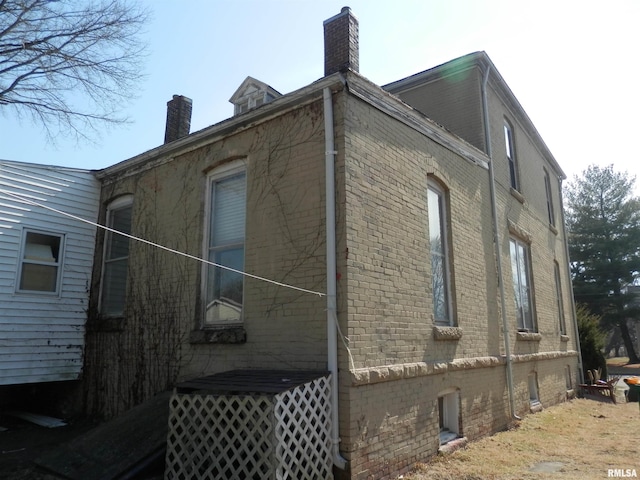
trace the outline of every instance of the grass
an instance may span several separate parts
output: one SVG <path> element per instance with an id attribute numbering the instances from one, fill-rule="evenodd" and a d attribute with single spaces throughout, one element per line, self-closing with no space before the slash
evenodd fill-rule
<path id="1" fill-rule="evenodd" d="M 640 428 L 640 411 L 637 403 L 620 403 L 616 405 L 588 399 L 577 399 L 569 402 L 548 408 L 539 413 L 526 415 L 513 429 L 471 443 L 465 448 L 449 455 L 438 455 L 427 463 L 418 465 L 412 473 L 404 476 L 405 480 L 518 480 L 555 478 L 562 479 L 600 479 L 608 477 L 608 469 L 635 469 L 640 476 L 640 460 L 638 456 L 638 435 Z M 556 473 L 536 473 L 530 469 L 542 462 L 558 462 L 562 464 Z"/>

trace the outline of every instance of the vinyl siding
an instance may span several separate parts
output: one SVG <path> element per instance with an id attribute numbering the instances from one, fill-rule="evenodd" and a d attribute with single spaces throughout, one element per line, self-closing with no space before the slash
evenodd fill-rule
<path id="1" fill-rule="evenodd" d="M 99 195 L 98 182 L 90 171 L 15 162 L 0 161 L 0 385 L 69 380 L 77 379 L 82 371 L 84 343 L 84 329 L 95 239 L 95 227 L 83 222 L 12 197 L 11 193 L 22 195 L 49 207 L 93 222 L 97 219 Z M 24 229 L 64 235 L 59 294 L 26 293 L 16 291 L 21 245 Z"/>

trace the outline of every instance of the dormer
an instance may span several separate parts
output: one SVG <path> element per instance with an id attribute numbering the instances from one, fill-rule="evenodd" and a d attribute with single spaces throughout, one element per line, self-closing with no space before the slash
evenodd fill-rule
<path id="1" fill-rule="evenodd" d="M 238 115 L 260 106 L 283 95 L 268 85 L 252 77 L 248 76 L 229 100 L 234 106 L 234 115 Z"/>

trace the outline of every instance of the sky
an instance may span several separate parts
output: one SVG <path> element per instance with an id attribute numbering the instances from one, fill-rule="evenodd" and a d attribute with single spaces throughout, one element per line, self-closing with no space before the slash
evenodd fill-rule
<path id="1" fill-rule="evenodd" d="M 398 0 L 392 1 L 368 0 L 140 0 L 152 13 L 143 38 L 149 46 L 137 97 L 122 105 L 122 113 L 131 120 L 128 124 L 103 131 L 92 143 L 59 136 L 52 145 L 40 126 L 21 121 L 0 110 L 0 159 L 91 169 L 101 169 L 163 144 L 167 102 L 177 93 L 193 99 L 192 133 L 232 116 L 234 107 L 227 101 L 247 76 L 255 77 L 285 94 L 323 77 L 323 21 L 339 13 L 343 6 L 349 6 L 360 22 L 360 74 L 381 86 L 475 51 L 485 50 L 516 96 L 570 181 L 590 164 L 611 165 L 640 179 L 640 153 L 632 148 L 639 126 L 640 90 L 637 86 L 640 8 L 639 0 L 613 0 L 606 2 L 587 0 Z"/>

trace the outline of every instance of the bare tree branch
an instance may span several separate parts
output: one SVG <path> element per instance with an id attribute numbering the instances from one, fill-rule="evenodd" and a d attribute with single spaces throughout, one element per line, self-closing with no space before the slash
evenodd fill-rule
<path id="1" fill-rule="evenodd" d="M 120 114 L 124 101 L 134 97 L 136 83 L 141 79 L 141 63 L 145 53 L 145 46 L 141 40 L 141 33 L 148 17 L 148 13 L 130 0 L 1 0 L 0 8 L 0 111 L 6 115 L 8 109 L 12 109 L 18 119 L 26 114 L 34 123 L 41 124 L 50 140 L 54 140 L 58 133 L 89 139 L 96 133 L 99 126 L 115 125 L 127 122 Z"/>

